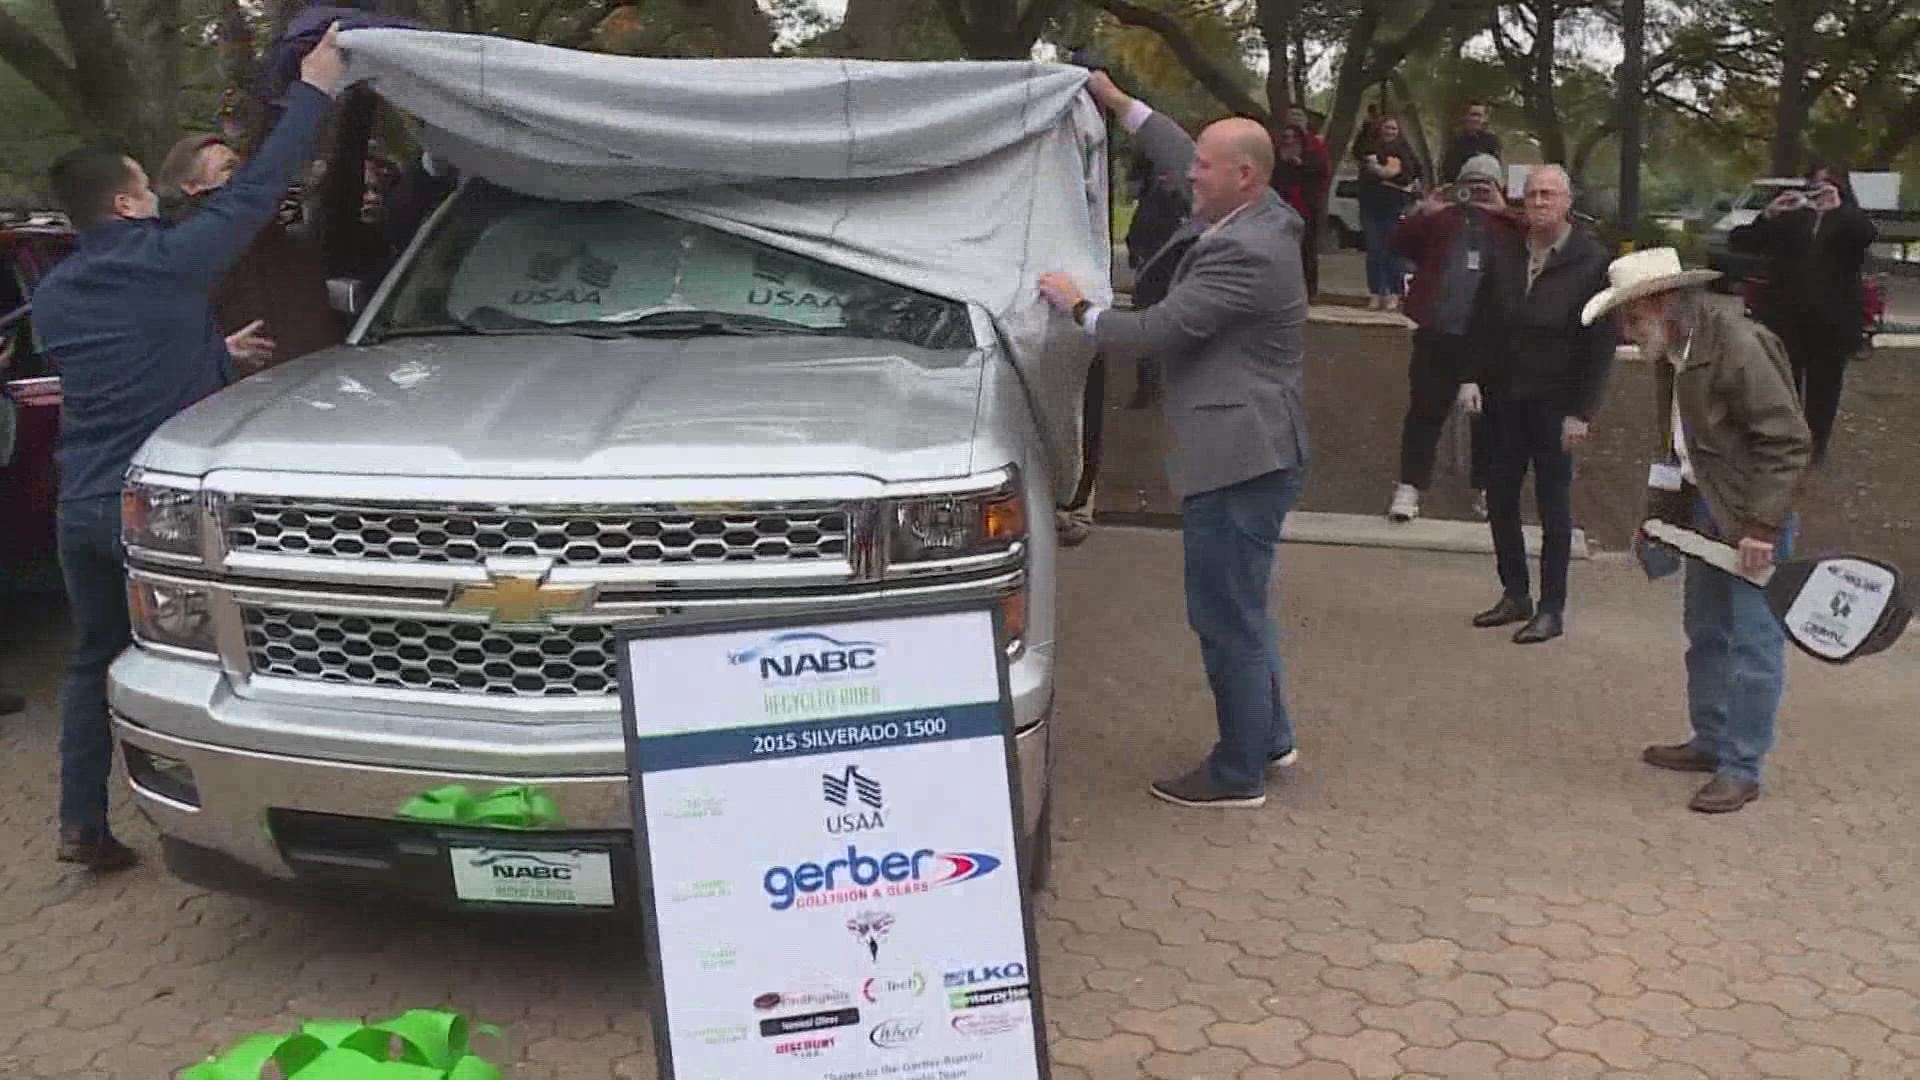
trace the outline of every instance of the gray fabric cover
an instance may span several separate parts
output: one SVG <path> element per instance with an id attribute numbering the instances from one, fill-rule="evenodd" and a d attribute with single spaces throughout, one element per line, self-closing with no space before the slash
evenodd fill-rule
<path id="1" fill-rule="evenodd" d="M 1033 399 L 1054 468 L 1055 491 L 1064 497 L 1078 480 L 1078 419 L 1092 343 L 1039 300 L 1035 282 L 1042 271 L 1068 271 L 1102 305 L 1111 301 L 1105 125 L 1083 88 L 1083 69 L 1036 63 L 893 63 L 835 60 L 661 60 L 603 56 L 491 37 L 371 28 L 342 34 L 350 75 L 423 123 L 427 149 L 470 174 L 530 194 L 564 200 L 627 199 L 900 284 L 978 304 L 994 318 Z"/>

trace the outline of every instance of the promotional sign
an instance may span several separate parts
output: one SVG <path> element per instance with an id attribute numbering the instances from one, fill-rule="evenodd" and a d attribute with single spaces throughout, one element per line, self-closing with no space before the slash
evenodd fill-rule
<path id="1" fill-rule="evenodd" d="M 685 1080 L 1021 1080 L 1048 1076 L 1029 911 L 1026 904 L 1006 672 L 992 610 L 981 608 L 815 625 L 739 625 L 687 634 L 636 629 L 621 634 L 622 689 L 646 929 L 658 995 L 654 1015 L 662 1078 Z"/>
<path id="2" fill-rule="evenodd" d="M 1701 534 L 1650 518 L 1641 527 L 1649 537 L 1746 580 L 1763 590 L 1770 610 L 1780 619 L 1791 640 L 1806 653 L 1829 663 L 1843 663 L 1887 649 L 1904 633 L 1912 614 L 1897 568 L 1859 555 L 1785 561 L 1759 577 L 1742 574 L 1736 550 Z"/>

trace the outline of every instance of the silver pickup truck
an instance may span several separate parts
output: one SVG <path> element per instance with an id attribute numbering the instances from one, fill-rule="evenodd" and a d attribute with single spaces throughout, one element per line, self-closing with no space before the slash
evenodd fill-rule
<path id="1" fill-rule="evenodd" d="M 479 834 L 404 812 L 420 795 L 458 785 L 473 794 L 532 787 L 553 806 L 529 842 L 611 852 L 617 904 L 627 904 L 630 823 L 612 628 L 635 620 L 705 621 L 774 614 L 864 615 L 931 600 L 990 599 L 1003 613 L 1032 880 L 1045 875 L 1055 628 L 1054 478 L 1029 395 L 986 313 L 633 204 L 547 202 L 471 180 L 439 210 L 368 304 L 347 344 L 247 379 L 171 420 L 138 454 L 123 503 L 136 645 L 113 665 L 109 698 L 137 806 L 159 828 L 176 874 L 221 884 L 233 869 L 389 889 L 463 906 L 448 852 Z M 1050 348 L 1091 349 L 1079 334 L 1064 334 Z"/>

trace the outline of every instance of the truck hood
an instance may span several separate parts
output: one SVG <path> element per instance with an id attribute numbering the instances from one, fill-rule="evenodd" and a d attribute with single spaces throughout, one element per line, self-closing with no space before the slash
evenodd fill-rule
<path id="1" fill-rule="evenodd" d="M 853 474 L 889 481 L 964 475 L 972 469 L 971 448 L 984 362 L 980 353 L 938 352 L 871 340 L 726 336 L 605 340 L 580 337 L 512 335 L 421 338 L 330 349 L 250 377 L 174 417 L 149 440 L 136 461 L 152 469 L 200 476 L 220 468 L 359 475 L 537 478 Z"/>

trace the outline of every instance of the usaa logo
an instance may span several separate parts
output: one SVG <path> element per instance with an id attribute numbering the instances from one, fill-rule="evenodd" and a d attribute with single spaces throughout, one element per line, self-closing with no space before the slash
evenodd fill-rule
<path id="1" fill-rule="evenodd" d="M 809 631 L 795 631 L 775 635 L 756 647 L 728 654 L 729 663 L 735 667 L 754 666 L 763 681 L 787 680 L 805 676 L 827 676 L 869 672 L 876 669 L 881 646 L 877 641 L 842 641 L 825 634 Z"/>

